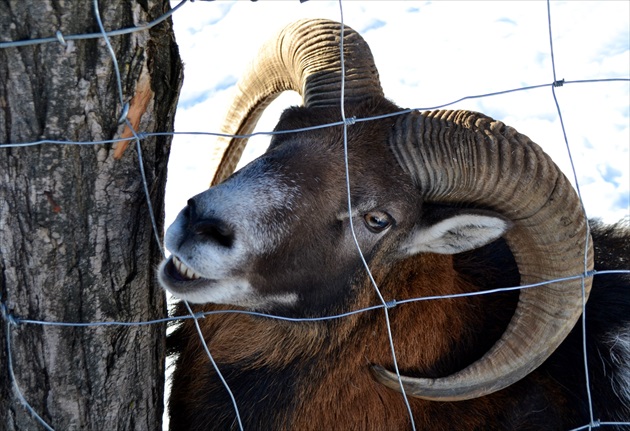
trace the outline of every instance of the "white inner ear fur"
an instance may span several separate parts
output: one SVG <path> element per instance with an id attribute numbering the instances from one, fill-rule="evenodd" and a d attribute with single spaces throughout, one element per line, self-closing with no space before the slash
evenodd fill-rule
<path id="1" fill-rule="evenodd" d="M 498 216 L 464 213 L 446 218 L 428 226 L 420 226 L 413 232 L 409 240 L 403 244 L 402 252 L 408 255 L 424 252 L 444 254 L 456 254 L 483 246 L 501 237 L 511 226 L 511 221 Z"/>

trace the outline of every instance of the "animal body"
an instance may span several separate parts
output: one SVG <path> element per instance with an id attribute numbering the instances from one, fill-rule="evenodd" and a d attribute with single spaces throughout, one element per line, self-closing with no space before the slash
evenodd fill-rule
<path id="1" fill-rule="evenodd" d="M 588 225 L 575 192 L 560 170 L 537 145 L 505 124 L 475 112 L 445 111 L 391 115 L 402 110 L 383 96 L 370 50 L 359 35 L 346 26 L 343 35 L 345 76 L 340 67 L 340 24 L 325 20 L 302 20 L 288 26 L 266 45 L 240 82 L 223 130 L 228 134 L 250 133 L 264 108 L 281 90 L 299 91 L 305 104 L 285 111 L 275 129 L 280 132 L 339 122 L 342 77 L 346 76 L 344 113 L 349 118 L 380 117 L 369 121 L 274 135 L 267 153 L 229 177 L 244 145 L 243 139 L 226 140 L 227 151 L 212 188 L 192 198 L 165 235 L 167 248 L 174 254 L 161 265 L 159 277 L 165 289 L 195 304 L 195 311 L 250 310 L 294 318 L 330 316 L 383 303 L 357 250 L 358 246 L 385 301 L 399 301 L 387 310 L 401 381 L 396 376 L 383 308 L 329 320 L 290 321 L 237 313 L 216 313 L 199 320 L 203 336 L 236 401 L 245 430 L 409 430 L 412 424 L 401 391 L 406 393 L 417 430 L 565 430 L 590 423 L 581 319 L 584 296 L 590 296 L 586 308 L 586 344 L 594 420 L 617 422 L 630 421 L 630 280 L 626 273 L 573 278 L 592 269 L 629 269 L 630 232 L 627 226 Z M 171 351 L 177 355 L 169 404 L 172 430 L 238 429 L 232 400 L 207 357 L 193 321 L 183 321 L 169 339 Z M 406 299 L 473 292 L 563 278 L 569 279 L 532 288 L 458 298 L 401 303 Z M 348 178 L 344 161 L 344 132 L 347 137 Z"/>

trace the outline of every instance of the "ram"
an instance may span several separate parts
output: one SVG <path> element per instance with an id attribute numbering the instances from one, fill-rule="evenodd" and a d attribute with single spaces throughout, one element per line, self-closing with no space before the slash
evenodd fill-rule
<path id="1" fill-rule="evenodd" d="M 461 111 L 405 112 L 384 97 L 370 50 L 362 38 L 350 28 L 328 20 L 302 20 L 289 25 L 265 45 L 240 82 L 223 129 L 227 134 L 250 134 L 265 107 L 282 91 L 295 90 L 303 96 L 304 106 L 290 108 L 282 114 L 267 152 L 232 175 L 246 140 L 234 138 L 225 140 L 227 151 L 214 180 L 217 185 L 191 199 L 166 233 L 166 245 L 173 254 L 159 268 L 160 283 L 176 296 L 196 304 L 195 311 L 242 309 L 295 318 L 330 316 L 386 303 L 396 360 L 392 358 L 384 308 L 327 320 L 292 321 L 238 313 L 219 313 L 200 318 L 201 331 L 220 370 L 232 392 L 245 430 L 400 430 L 412 427 L 402 390 L 407 396 L 417 430 L 522 430 L 567 429 L 590 423 L 581 320 L 586 295 L 586 349 L 594 420 L 614 422 L 630 421 L 630 289 L 627 274 L 578 277 L 594 269 L 628 269 L 630 234 L 627 225 L 611 227 L 588 223 L 574 189 L 548 156 L 535 143 L 512 128 L 479 113 Z M 230 396 L 204 351 L 193 321 L 187 319 L 170 336 L 171 351 L 177 354 L 169 404 L 172 430 L 236 429 L 238 425 Z M 478 292 L 502 287 L 528 285 L 555 279 L 563 280 L 534 287 L 466 297 L 405 302 L 409 299 Z M 339 53 L 343 37 L 344 63 Z"/>

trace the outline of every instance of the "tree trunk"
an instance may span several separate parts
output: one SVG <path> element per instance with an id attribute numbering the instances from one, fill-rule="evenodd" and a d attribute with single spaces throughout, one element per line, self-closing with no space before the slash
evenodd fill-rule
<path id="1" fill-rule="evenodd" d="M 47 144 L 25 147 L 1 147 L 5 144 L 41 140 L 93 141 L 115 139 L 127 132 L 117 123 L 122 110 L 113 62 L 102 38 L 91 39 L 0 49 L 0 298 L 8 313 L 20 319 L 72 322 L 116 321 L 136 322 L 165 317 L 165 299 L 153 273 L 162 255 L 153 233 L 134 141 L 125 151 L 122 144 L 71 145 Z M 13 322 L 7 317 L 0 319 L 0 430 L 35 430 L 43 428 L 20 402 L 8 370 L 9 348 L 17 383 L 26 400 L 49 426 L 58 430 L 161 430 L 164 379 L 165 325 L 65 327 Z M 175 108 L 182 77 L 182 68 L 169 19 L 149 30 L 109 37 L 119 64 L 125 103 L 130 101 L 129 119 L 139 132 L 172 131 Z M 0 41 L 51 37 L 59 30 L 65 35 L 100 32 L 91 1 L 23 0 L 0 0 Z M 106 30 L 131 27 L 151 21 L 169 10 L 169 0 L 101 0 L 100 14 Z M 171 137 L 153 137 L 140 141 L 151 200 L 160 233 L 162 229 L 164 189 Z"/>

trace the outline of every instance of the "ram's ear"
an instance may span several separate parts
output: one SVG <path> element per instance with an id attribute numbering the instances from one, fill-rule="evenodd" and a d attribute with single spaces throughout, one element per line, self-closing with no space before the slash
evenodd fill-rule
<path id="1" fill-rule="evenodd" d="M 501 237 L 513 225 L 510 220 L 492 211 L 468 209 L 456 209 L 440 207 L 428 209 L 423 217 L 421 223 L 416 226 L 407 239 L 402 243 L 401 252 L 406 255 L 411 255 L 423 252 L 446 254 L 455 254 L 471 250 L 487 244 Z"/>

